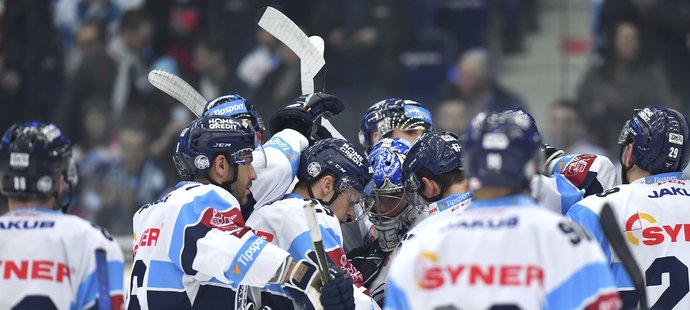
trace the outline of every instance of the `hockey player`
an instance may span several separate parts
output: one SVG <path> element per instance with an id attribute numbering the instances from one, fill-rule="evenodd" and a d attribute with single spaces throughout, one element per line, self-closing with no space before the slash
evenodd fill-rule
<path id="1" fill-rule="evenodd" d="M 118 245 L 106 231 L 75 216 L 63 214 L 71 197 L 62 197 L 63 190 L 68 191 L 76 184 L 76 169 L 73 162 L 70 142 L 55 125 L 43 123 L 17 123 L 7 130 L 0 145 L 0 187 L 2 194 L 8 197 L 10 211 L 0 217 L 0 309 L 121 309 L 124 301 L 123 292 L 123 255 Z"/>
<path id="2" fill-rule="evenodd" d="M 690 182 L 681 174 L 690 159 L 688 140 L 690 136 L 686 117 L 677 111 L 664 107 L 651 105 L 634 112 L 632 118 L 624 125 L 618 142 L 621 147 L 622 185 L 608 189 L 602 194 L 588 197 L 572 207 L 566 215 L 590 231 L 605 253 L 624 302 L 624 309 L 635 308 L 639 298 L 632 289 L 632 285 L 619 259 L 612 251 L 599 223 L 599 215 L 603 206 L 608 203 L 616 216 L 619 227 L 624 229 L 627 242 L 639 266 L 645 274 L 648 300 L 652 309 L 690 309 L 690 298 L 687 294 L 690 280 L 687 270 L 690 263 L 690 251 L 686 248 L 690 237 L 690 214 L 686 209 L 690 204 Z"/>
<path id="3" fill-rule="evenodd" d="M 306 259 L 313 248 L 303 206 L 311 201 L 316 203 L 317 220 L 320 226 L 325 250 L 332 264 L 339 269 L 347 271 L 358 288 L 362 285 L 362 274 L 348 262 L 342 247 L 342 236 L 340 224 L 352 220 L 354 216 L 354 206 L 362 200 L 362 191 L 371 178 L 371 167 L 361 152 L 357 151 L 352 144 L 342 139 L 328 138 L 317 142 L 305 150 L 301 156 L 297 175 L 299 180 L 293 192 L 286 195 L 283 199 L 257 208 L 248 221 L 248 225 L 260 231 L 262 236 L 268 241 L 288 251 L 294 259 Z M 287 296 L 281 288 L 271 287 L 270 291 L 274 296 L 263 295 L 262 301 L 272 308 L 291 308 L 291 302 L 276 296 Z M 364 294 L 365 289 L 361 288 L 355 292 L 356 301 L 360 308 L 371 309 L 371 298 Z M 347 297 L 352 301 L 353 295 Z"/>
<path id="4" fill-rule="evenodd" d="M 327 137 L 325 130 L 314 124 L 314 120 L 325 115 L 332 116 L 344 110 L 344 105 L 337 97 L 321 93 L 299 96 L 288 106 L 279 110 L 271 120 L 270 126 L 272 136 L 254 156 L 257 179 L 253 184 L 252 193 L 247 204 L 243 206 L 243 215 L 246 220 L 254 208 L 279 199 L 292 189 L 294 179 L 298 168 L 300 153 L 315 139 Z M 231 116 L 239 119 L 244 123 L 254 128 L 259 142 L 263 141 L 264 126 L 262 120 L 253 105 L 239 95 L 229 94 L 210 101 L 205 108 L 203 115 L 220 115 Z"/>
<path id="5" fill-rule="evenodd" d="M 130 309 L 149 308 L 167 309 L 194 308 L 207 309 L 234 308 L 243 309 L 247 303 L 245 285 L 263 287 L 269 284 L 278 284 L 302 292 L 308 291 L 310 286 L 320 286 L 316 266 L 308 260 L 293 260 L 287 252 L 257 236 L 245 225 L 239 205 L 246 202 L 252 182 L 256 177 L 252 164 L 253 152 L 256 146 L 254 130 L 245 126 L 238 119 L 222 116 L 204 116 L 194 121 L 183 130 L 173 158 L 180 177 L 187 180 L 178 184 L 176 189 L 158 201 L 143 206 L 134 216 L 134 259 L 128 305 Z M 321 289 L 321 303 L 327 308 L 337 302 L 342 307 L 338 283 L 350 283 L 344 296 L 352 295 L 350 278 L 339 276 Z M 355 306 L 345 304 L 346 309 Z"/>
<path id="6" fill-rule="evenodd" d="M 410 148 L 405 139 L 398 139 L 384 138 L 374 146 L 368 158 L 374 169 L 374 176 L 371 183 L 371 192 L 367 198 L 367 206 L 369 218 L 373 224 L 370 233 L 375 238 L 370 242 L 349 252 L 348 256 L 353 264 L 363 273 L 366 285 L 379 305 L 383 305 L 383 300 L 387 274 L 390 263 L 394 258 L 399 244 L 403 235 L 425 217 L 421 213 L 426 210 L 426 204 L 422 203 L 414 191 L 405 191 L 405 184 L 403 176 L 403 164 Z M 415 157 L 424 156 L 423 154 L 415 153 Z M 422 141 L 432 133 L 421 137 Z"/>
<path id="7" fill-rule="evenodd" d="M 433 125 L 431 114 L 423 105 L 417 102 L 410 100 L 395 98 L 387 98 L 372 105 L 365 113 L 361 121 L 358 134 L 360 143 L 368 154 L 375 143 L 384 138 L 403 138 L 412 143 L 425 132 L 431 132 Z"/>
<path id="8" fill-rule="evenodd" d="M 476 309 L 509 308 L 532 309 L 610 309 L 618 306 L 619 300 L 603 254 L 583 230 L 562 216 L 539 207 L 528 194 L 530 178 L 538 171 L 540 138 L 524 119 L 512 113 L 480 113 L 462 138 L 470 189 L 474 195 L 472 205 L 458 217 L 449 217 L 430 227 L 405 243 L 391 267 L 386 295 L 386 309 L 433 309 L 437 308 Z"/>
<path id="9" fill-rule="evenodd" d="M 432 130 L 433 126 L 431 113 L 419 103 L 414 101 L 396 98 L 387 98 L 372 105 L 364 114 L 360 124 L 358 135 L 360 144 L 364 147 L 365 153 L 369 153 L 374 145 L 383 138 L 403 138 L 411 144 L 421 135 Z M 369 238 L 368 231 L 371 225 L 364 210 L 361 210 L 362 220 L 342 226 L 345 237 L 345 249 L 350 250 L 366 244 Z"/>

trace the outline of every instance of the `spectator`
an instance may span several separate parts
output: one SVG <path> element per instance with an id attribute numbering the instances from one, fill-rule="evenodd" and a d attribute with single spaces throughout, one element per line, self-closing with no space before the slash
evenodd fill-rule
<path id="1" fill-rule="evenodd" d="M 467 104 L 461 100 L 457 99 L 442 101 L 434 115 L 437 119 L 434 123 L 437 131 L 450 131 L 459 135 L 462 135 L 467 127 L 469 126 L 472 116 Z"/>
<path id="2" fill-rule="evenodd" d="M 442 102 L 449 100 L 460 100 L 465 102 L 467 117 L 471 118 L 482 111 L 502 111 L 511 108 L 521 108 L 525 109 L 525 105 L 519 96 L 501 86 L 496 77 L 494 69 L 488 51 L 479 48 L 469 50 L 462 55 L 457 63 L 458 78 L 455 83 L 447 86 L 444 92 Z"/>
<path id="3" fill-rule="evenodd" d="M 232 91 L 230 83 L 230 76 L 231 72 L 226 60 L 226 54 L 224 42 L 220 38 L 212 37 L 202 37 L 196 43 L 193 53 L 193 66 L 198 75 L 198 84 L 197 88 L 202 95 L 209 100 L 220 96 L 221 95 Z"/>
<path id="4" fill-rule="evenodd" d="M 79 121 L 83 116 L 85 100 L 92 97 L 109 98 L 109 103 L 106 110 L 112 119 L 117 119 L 125 108 L 127 102 L 134 102 L 143 101 L 148 93 L 152 88 L 147 79 L 148 72 L 144 59 L 144 52 L 149 46 L 153 33 L 152 21 L 140 10 L 132 10 L 124 13 L 122 18 L 118 35 L 111 40 L 106 48 L 101 48 L 83 61 L 68 85 L 57 116 L 57 121 L 69 136 L 73 136 L 76 142 L 80 142 L 83 138 L 83 133 L 78 131 Z"/>
<path id="5" fill-rule="evenodd" d="M 621 22 L 614 29 L 609 38 L 611 48 L 606 52 L 602 63 L 589 68 L 578 88 L 577 100 L 588 113 L 588 126 L 593 132 L 593 142 L 599 145 L 614 145 L 623 122 L 628 119 L 635 108 L 643 107 L 651 103 L 660 103 L 671 104 L 668 87 L 663 76 L 656 66 L 647 62 L 642 49 L 645 45 L 641 39 L 637 26 L 630 22 Z M 618 152 L 610 148 L 609 152 L 613 153 Z"/>
<path id="6" fill-rule="evenodd" d="M 606 150 L 590 142 L 587 133 L 587 128 L 578 105 L 570 100 L 562 99 L 554 102 L 551 106 L 551 115 L 550 120 L 551 124 L 549 133 L 552 135 L 549 143 L 558 148 L 564 150 L 565 154 L 591 154 L 607 156 Z"/>
<path id="7" fill-rule="evenodd" d="M 131 218 L 136 210 L 145 203 L 155 200 L 165 189 L 165 177 L 162 171 L 149 156 L 149 148 L 150 136 L 144 128 L 137 124 L 123 124 L 119 137 L 119 155 L 104 173 L 104 184 L 102 188 L 101 196 L 103 207 L 98 213 L 97 222 L 101 224 L 114 234 L 129 234 L 132 230 Z"/>

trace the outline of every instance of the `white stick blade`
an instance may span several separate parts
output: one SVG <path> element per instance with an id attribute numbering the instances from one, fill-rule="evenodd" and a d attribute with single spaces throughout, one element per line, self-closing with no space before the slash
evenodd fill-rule
<path id="1" fill-rule="evenodd" d="M 190 110 L 198 117 L 202 114 L 207 101 L 203 96 L 190 85 L 181 78 L 172 73 L 162 70 L 152 70 L 148 75 L 148 80 L 153 86 L 174 98 L 185 105 Z"/>

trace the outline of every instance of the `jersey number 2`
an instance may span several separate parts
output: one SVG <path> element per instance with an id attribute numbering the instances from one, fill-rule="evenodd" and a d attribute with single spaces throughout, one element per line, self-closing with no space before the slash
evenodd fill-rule
<path id="1" fill-rule="evenodd" d="M 672 309 L 679 303 L 690 290 L 688 274 L 688 267 L 674 256 L 668 256 L 655 259 L 645 273 L 646 281 L 646 286 L 657 286 L 662 284 L 662 277 L 664 273 L 669 273 L 669 286 L 649 309 Z M 633 291 L 623 291 L 620 296 L 625 300 L 625 305 L 637 305 L 638 297 Z"/>

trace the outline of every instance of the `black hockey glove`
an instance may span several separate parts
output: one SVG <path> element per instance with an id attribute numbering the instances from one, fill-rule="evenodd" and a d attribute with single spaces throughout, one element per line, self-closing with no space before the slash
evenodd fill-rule
<path id="1" fill-rule="evenodd" d="M 351 263 L 353 265 L 362 273 L 364 280 L 364 286 L 369 288 L 383 267 L 384 262 L 388 259 L 389 252 L 382 251 L 378 245 L 378 242 L 374 242 L 369 244 L 361 246 L 350 251 L 347 256 Z"/>
<path id="2" fill-rule="evenodd" d="M 563 150 L 560 150 L 548 144 L 542 144 L 541 149 L 544 155 L 545 160 L 543 165 L 541 168 L 542 175 L 550 176 L 551 167 L 551 162 L 559 157 L 563 156 L 564 152 Z"/>
<path id="3" fill-rule="evenodd" d="M 295 130 L 299 132 L 312 142 L 325 138 L 331 137 L 330 132 L 315 122 L 321 117 L 330 117 L 336 115 L 344 110 L 344 105 L 341 100 L 332 95 L 321 93 L 313 93 L 315 94 L 303 95 L 297 98 L 289 105 L 277 111 L 271 119 L 269 123 L 270 134 L 273 135 L 287 128 Z"/>
<path id="4" fill-rule="evenodd" d="M 350 310 L 355 309 L 353 282 L 348 273 L 341 269 L 337 268 L 335 269 L 329 269 L 331 280 L 321 288 L 321 293 L 320 300 L 321 304 L 325 310 Z"/>

